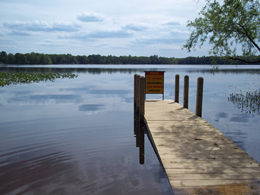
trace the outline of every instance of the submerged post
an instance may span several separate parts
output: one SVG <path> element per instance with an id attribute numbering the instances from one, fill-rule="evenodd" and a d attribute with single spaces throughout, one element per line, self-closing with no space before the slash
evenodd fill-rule
<path id="1" fill-rule="evenodd" d="M 183 106 L 184 108 L 188 108 L 188 100 L 189 86 L 189 77 L 187 74 L 184 78 L 184 93 L 183 102 Z"/>
<path id="2" fill-rule="evenodd" d="M 145 158 L 144 160 L 144 156 L 145 150 L 144 152 L 145 147 L 144 149 L 145 145 L 144 147 L 145 142 L 144 129 L 144 128 L 145 127 L 141 126 L 142 122 L 140 122 L 140 128 L 139 143 L 139 162 L 140 164 L 144 164 Z"/>
<path id="3" fill-rule="evenodd" d="M 140 77 L 140 116 L 142 120 L 145 113 L 144 107 L 145 105 L 145 79 L 144 77 Z"/>
<path id="4" fill-rule="evenodd" d="M 178 103 L 179 103 L 179 76 L 180 75 L 176 74 L 175 79 L 175 100 L 174 101 Z"/>
<path id="5" fill-rule="evenodd" d="M 197 80 L 197 92 L 196 107 L 196 115 L 201 117 L 202 115 L 202 107 L 203 91 L 203 78 L 201 77 L 200 76 Z"/>

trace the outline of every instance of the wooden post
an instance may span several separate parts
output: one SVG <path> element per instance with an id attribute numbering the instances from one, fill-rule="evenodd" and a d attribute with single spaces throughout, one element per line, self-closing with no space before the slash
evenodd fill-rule
<path id="1" fill-rule="evenodd" d="M 200 76 L 197 80 L 197 92 L 196 107 L 196 115 L 201 117 L 202 115 L 202 107 L 203 91 L 203 78 L 201 77 Z"/>
<path id="2" fill-rule="evenodd" d="M 139 75 L 135 74 L 134 77 L 134 110 L 136 110 L 137 102 L 137 76 Z"/>
<path id="3" fill-rule="evenodd" d="M 144 77 L 140 77 L 140 112 L 141 118 L 142 120 L 145 113 L 144 106 L 145 108 L 145 79 Z"/>
<path id="4" fill-rule="evenodd" d="M 136 74 L 134 76 L 134 133 L 136 136 L 136 147 L 139 147 L 139 142 L 140 128 L 140 124 L 139 126 L 140 121 L 139 108 L 139 104 L 140 100 L 139 99 L 140 97 L 140 93 L 139 88 L 140 88 L 139 84 L 140 76 Z"/>
<path id="5" fill-rule="evenodd" d="M 136 78 L 136 111 L 139 116 L 140 108 L 140 75 L 137 75 Z"/>
<path id="6" fill-rule="evenodd" d="M 180 75 L 176 74 L 175 79 L 175 100 L 174 101 L 178 103 L 179 103 L 179 76 Z"/>
<path id="7" fill-rule="evenodd" d="M 183 99 L 184 97 L 183 102 L 183 106 L 184 108 L 188 108 L 188 100 L 189 86 L 189 77 L 187 74 L 184 78 L 184 95 Z"/>

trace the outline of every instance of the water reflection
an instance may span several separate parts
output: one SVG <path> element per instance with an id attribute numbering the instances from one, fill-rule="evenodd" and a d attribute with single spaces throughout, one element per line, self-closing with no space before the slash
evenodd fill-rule
<path id="1" fill-rule="evenodd" d="M 215 126 L 260 162 L 259 152 L 260 148 L 259 141 L 259 115 L 250 115 L 240 111 L 227 101 L 228 96 L 232 93 L 227 86 L 234 84 L 244 87 L 243 82 L 254 77 L 258 82 L 258 74 L 254 71 L 220 71 L 213 76 L 210 72 L 210 68 L 177 68 L 173 66 L 166 66 L 162 69 L 158 66 L 125 68 L 121 66 L 114 68 L 92 68 L 68 66 L 64 68 L 44 67 L 40 68 L 32 67 L 20 67 L 4 68 L 0 67 L 0 71 L 7 70 L 13 73 L 25 72 L 34 74 L 65 73 L 79 74 L 73 79 L 55 79 L 55 82 L 33 82 L 27 85 L 6 85 L 0 89 L 0 195 L 3 191 L 18 195 L 21 191 L 30 194 L 133 194 L 166 195 L 173 193 L 166 176 L 149 141 L 149 137 L 144 134 L 144 144 L 141 144 L 140 133 L 136 128 L 136 124 L 133 120 L 133 73 L 139 72 L 143 74 L 143 70 L 167 70 L 165 80 L 165 98 L 172 99 L 174 95 L 174 80 L 175 72 L 180 73 L 181 77 L 190 73 L 190 109 L 195 108 L 193 101 L 196 93 L 196 78 L 205 72 L 205 95 L 203 106 L 204 118 Z M 12 183 L 15 183 L 13 191 L 9 190 Z M 137 137 L 133 139 L 133 128 Z M 30 174 L 35 181 L 30 180 Z M 52 163 L 57 170 L 53 170 Z"/>
<path id="2" fill-rule="evenodd" d="M 227 132 L 225 133 L 227 137 L 233 141 L 233 142 L 244 150 L 246 150 L 246 143 L 248 139 L 248 133 L 245 133 L 238 129 L 232 132 Z"/>
<path id="3" fill-rule="evenodd" d="M 230 118 L 230 121 L 234 122 L 238 122 L 247 123 L 250 118 L 247 114 L 235 114 L 234 116 Z"/>
<path id="4" fill-rule="evenodd" d="M 20 95 L 20 96 L 18 95 L 14 97 L 8 99 L 7 103 L 27 103 L 31 104 L 33 103 L 37 104 L 41 103 L 44 104 L 48 103 L 53 100 L 54 100 L 56 104 L 62 103 L 66 103 L 71 102 L 78 103 L 82 102 L 82 99 L 80 95 L 58 94 L 60 95 L 53 94 L 49 94 L 47 95 L 26 95 L 28 96 Z"/>
<path id="5" fill-rule="evenodd" d="M 123 90 L 117 89 L 93 89 L 97 86 L 85 86 L 87 87 L 79 88 L 61 88 L 58 90 L 63 91 L 71 91 L 82 92 L 88 94 L 96 94 L 100 95 L 105 94 L 105 95 L 116 94 L 120 95 L 124 94 L 128 94 L 132 92 L 131 90 L 125 90 L 121 89 Z"/>
<path id="6" fill-rule="evenodd" d="M 79 107 L 79 111 L 95 111 L 102 110 L 104 108 L 104 104 L 85 104 L 80 106 Z"/>
<path id="7" fill-rule="evenodd" d="M 65 67 L 67 68 L 61 67 L 63 68 L 56 67 L 58 68 L 44 68 L 46 67 L 39 68 L 35 66 L 36 67 L 21 67 L 1 66 L 1 70 L 7 72 L 14 72 L 12 71 L 19 72 L 26 72 L 43 73 L 47 72 L 60 73 L 74 73 L 72 72 L 79 73 L 86 73 L 93 74 L 93 75 L 106 73 L 109 74 L 119 73 L 130 74 L 138 72 L 142 72 L 146 69 L 142 68 L 124 68 L 122 69 L 121 67 L 117 68 L 109 68 L 109 66 L 106 67 L 108 68 L 101 68 L 97 66 L 96 68 L 89 68 L 86 66 L 82 66 L 79 68 L 73 68 L 70 66 Z M 158 68 L 152 68 L 152 70 L 157 71 L 160 69 Z"/>
<path id="8" fill-rule="evenodd" d="M 251 68 L 250 70 L 243 68 L 234 69 L 234 64 L 232 68 L 225 68 L 225 66 L 222 66 L 221 69 L 217 68 L 219 69 L 214 69 L 214 66 L 213 68 L 209 70 L 210 69 L 205 69 L 197 70 L 195 69 L 186 71 L 189 73 L 194 73 L 194 72 L 206 74 L 209 73 L 214 75 L 219 74 L 260 74 L 260 69 L 258 68 Z"/>
<path id="9" fill-rule="evenodd" d="M 244 66 L 240 65 L 240 66 L 229 65 L 219 66 L 222 68 L 215 69 L 214 66 L 206 65 L 162 65 L 158 64 L 159 65 L 101 65 L 94 65 L 90 68 L 89 65 L 83 65 L 79 66 L 75 65 L 52 65 L 50 66 L 46 65 L 41 67 L 36 65 L 32 66 L 4 66 L 0 66 L 2 71 L 11 72 L 15 71 L 16 72 L 32 72 L 43 73 L 47 72 L 68 73 L 86 73 L 95 75 L 107 73 L 108 74 L 113 74 L 117 73 L 126 74 L 142 73 L 147 70 L 152 71 L 156 71 L 179 72 L 193 73 L 211 74 L 209 75 L 216 74 L 260 74 L 260 69 L 256 66 Z"/>
<path id="10" fill-rule="evenodd" d="M 228 118 L 228 113 L 224 112 L 219 112 L 221 113 L 216 113 L 215 116 L 215 118 L 216 116 L 215 121 L 219 121 L 221 118 L 226 119 L 224 118 Z"/>
<path id="11" fill-rule="evenodd" d="M 67 155 L 60 152 L 55 152 L 57 153 L 52 153 L 35 158 L 27 159 L 29 160 L 22 160 L 15 162 L 9 162 L 8 164 L 0 166 L 0 182 L 1 180 L 0 190 L 1 194 L 8 194 L 6 193 L 15 194 L 25 194 L 33 191 L 38 188 L 44 186 L 53 186 L 58 184 L 58 180 L 56 184 L 55 180 L 61 176 L 67 175 L 65 179 L 70 179 L 70 173 L 73 169 L 73 165 L 70 162 L 71 157 Z M 41 189 L 38 189 L 38 194 L 44 194 L 53 193 L 54 189 L 48 188 L 40 193 Z M 56 192 L 60 192 L 57 189 Z"/>
<path id="12" fill-rule="evenodd" d="M 83 117 L 73 116 L 69 118 L 38 120 L 34 120 L 12 123 L 1 123 L 0 136 L 1 140 L 0 145 L 0 194 L 109 194 L 157 194 L 171 194 L 165 175 L 160 174 L 160 167 L 154 162 L 148 161 L 146 166 L 138 166 L 135 147 L 133 147 L 134 140 L 132 138 L 132 126 L 126 126 L 132 113 L 120 112 L 110 112 L 108 115 L 102 112 L 97 115 L 84 115 Z"/>

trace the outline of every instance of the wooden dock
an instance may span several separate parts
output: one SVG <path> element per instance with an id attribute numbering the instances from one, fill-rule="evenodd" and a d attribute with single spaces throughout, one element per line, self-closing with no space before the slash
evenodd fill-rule
<path id="1" fill-rule="evenodd" d="M 193 113 L 179 104 L 171 100 L 145 100 L 145 113 L 143 119 L 147 127 L 148 134 L 159 159 L 168 177 L 171 186 L 175 195 L 184 194 L 201 195 L 208 194 L 225 195 L 260 194 L 260 164 L 210 124 L 206 121 Z"/>

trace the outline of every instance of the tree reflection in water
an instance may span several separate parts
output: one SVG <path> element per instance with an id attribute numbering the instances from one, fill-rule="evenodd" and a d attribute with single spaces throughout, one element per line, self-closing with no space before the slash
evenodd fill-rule
<path id="1" fill-rule="evenodd" d="M 78 75 L 71 73 L 54 73 L 50 72 L 46 73 L 37 73 L 19 72 L 0 72 L 0 86 L 4 87 L 5 85 L 16 84 L 29 84 L 35 82 L 46 81 L 50 81 L 54 82 L 56 78 L 57 79 L 61 79 L 68 78 L 70 79 L 78 77 Z"/>
<path id="2" fill-rule="evenodd" d="M 241 112 L 250 113 L 248 114 L 253 114 L 255 113 L 259 115 L 260 113 L 260 90 L 255 90 L 255 91 L 243 93 L 241 90 L 240 93 L 236 94 L 230 94 L 230 96 L 228 99 L 228 101 L 233 103 L 237 108 L 241 109 Z"/>

